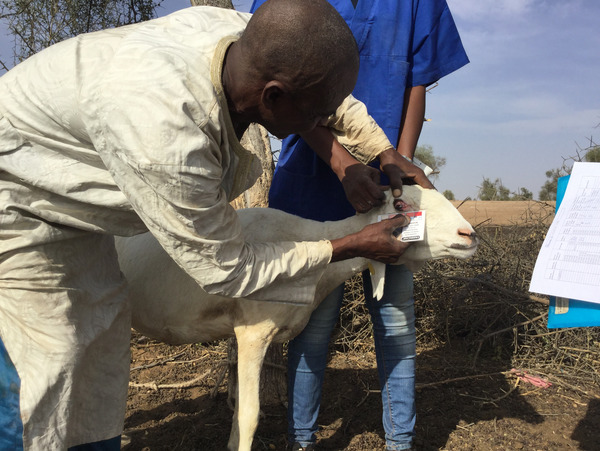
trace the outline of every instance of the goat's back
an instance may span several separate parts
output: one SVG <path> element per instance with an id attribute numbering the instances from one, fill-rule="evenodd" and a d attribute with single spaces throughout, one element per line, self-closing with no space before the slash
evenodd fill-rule
<path id="1" fill-rule="evenodd" d="M 275 327 L 282 332 L 281 340 L 297 334 L 304 325 L 312 310 L 312 306 L 300 306 L 282 303 L 236 299 L 206 293 L 193 278 L 174 262 L 150 232 L 130 237 L 116 237 L 116 245 L 121 269 L 128 280 L 133 313 L 132 322 L 134 328 L 147 336 L 172 344 L 212 341 L 233 336 L 235 325 L 265 323 L 266 328 Z M 238 209 L 239 219 L 247 242 L 265 242 L 317 240 L 326 232 L 319 222 L 302 219 L 275 209 L 263 208 Z M 329 265 L 329 272 L 340 265 Z"/>

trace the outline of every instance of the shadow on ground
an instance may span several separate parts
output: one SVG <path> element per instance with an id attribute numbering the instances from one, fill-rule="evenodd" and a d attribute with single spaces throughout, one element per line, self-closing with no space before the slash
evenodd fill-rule
<path id="1" fill-rule="evenodd" d="M 566 424 L 561 412 L 576 413 L 574 407 L 558 396 L 557 387 L 544 390 L 520 382 L 515 388 L 516 378 L 506 377 L 502 372 L 510 370 L 510 366 L 500 361 L 483 359 L 475 370 L 463 350 L 445 348 L 422 352 L 418 356 L 417 383 L 425 386 L 417 391 L 417 450 L 442 450 L 559 449 L 577 449 L 576 441 L 582 450 L 597 449 L 596 430 L 600 407 L 598 401 L 590 402 L 586 416 L 584 404 L 580 402 L 581 421 Z M 131 389 L 126 427 L 131 443 L 123 448 L 127 451 L 188 450 L 212 451 L 226 449 L 232 415 L 224 387 L 214 398 L 209 395 L 211 386 L 172 390 Z M 332 357 L 326 376 L 322 408 L 319 420 L 321 427 L 317 449 L 344 450 L 383 450 L 385 445 L 381 419 L 381 402 L 376 370 L 372 368 L 373 354 L 336 353 Z M 286 432 L 285 406 L 264 406 L 253 450 L 285 450 Z M 204 372 L 207 368 L 197 367 L 196 372 Z"/>

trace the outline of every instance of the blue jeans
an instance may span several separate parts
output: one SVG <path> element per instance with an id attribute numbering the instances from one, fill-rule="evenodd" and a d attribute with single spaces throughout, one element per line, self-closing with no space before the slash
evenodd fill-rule
<path id="1" fill-rule="evenodd" d="M 21 421 L 20 412 L 19 396 L 20 388 L 20 380 L 15 367 L 11 360 L 0 337 L 0 449 L 19 451 L 23 450 L 23 426 Z"/>
<path id="2" fill-rule="evenodd" d="M 382 388 L 383 424 L 388 450 L 401 450 L 410 448 L 414 434 L 415 417 L 415 390 L 414 386 L 416 347 L 412 273 L 403 266 L 388 266 L 386 268 L 386 278 L 383 298 L 379 301 L 373 300 L 370 277 L 367 272 L 363 274 L 366 302 L 372 319 L 379 381 Z M 313 313 L 305 330 L 288 344 L 288 437 L 290 442 L 298 442 L 304 446 L 315 443 L 323 378 L 328 356 L 328 344 L 332 330 L 338 318 L 343 296 L 343 284 L 328 296 Z"/>

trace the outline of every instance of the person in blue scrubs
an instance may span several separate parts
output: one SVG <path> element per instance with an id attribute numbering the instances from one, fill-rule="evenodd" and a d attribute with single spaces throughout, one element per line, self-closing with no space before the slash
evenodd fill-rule
<path id="1" fill-rule="evenodd" d="M 400 154 L 412 161 L 424 118 L 426 87 L 469 62 L 447 4 L 445 0 L 328 0 L 344 18 L 354 34 L 360 53 L 360 69 L 353 95 L 366 104 L 369 112 L 383 129 Z M 415 417 L 415 360 L 416 354 L 412 273 L 403 266 L 387 266 L 383 300 L 375 301 L 371 294 L 370 278 L 364 274 L 365 296 L 373 324 L 378 373 L 382 389 L 383 421 L 387 450 L 411 449 L 414 436 Z M 349 164 L 336 165 L 336 156 L 347 161 L 344 149 L 334 145 L 326 161 L 298 135 L 284 139 L 269 195 L 269 205 L 303 217 L 322 221 L 341 219 L 370 208 L 362 193 L 372 189 L 378 177 L 364 172 Z M 314 448 L 323 377 L 327 361 L 329 337 L 339 315 L 344 289 L 341 285 L 320 304 L 302 333 L 290 342 L 288 350 L 288 439 L 292 450 L 309 450 Z M 266 0 L 255 0 L 251 9 L 255 11 Z M 428 183 L 416 178 L 416 182 L 427 187 Z"/>

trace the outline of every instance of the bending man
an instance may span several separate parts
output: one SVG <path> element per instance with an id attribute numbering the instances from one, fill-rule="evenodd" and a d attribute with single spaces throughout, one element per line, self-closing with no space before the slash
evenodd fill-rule
<path id="1" fill-rule="evenodd" d="M 4 391 L 0 403 L 0 447 L 48 450 L 95 444 L 106 449 L 118 449 L 125 411 L 129 365 L 130 316 L 126 286 L 118 267 L 112 236 L 152 232 L 174 259 L 209 293 L 302 303 L 311 301 L 317 281 L 328 262 L 362 255 L 390 263 L 406 249 L 390 233 L 406 221 L 401 217 L 368 228 L 357 234 L 329 242 L 246 244 L 236 216 L 228 202 L 254 183 L 260 167 L 238 140 L 250 122 L 260 123 L 277 136 L 312 131 L 318 123 L 330 127 L 364 164 L 386 153 L 390 144 L 359 102 L 349 96 L 357 77 L 358 53 L 350 31 L 332 7 L 322 0 L 273 0 L 256 16 L 215 8 L 192 8 L 146 23 L 82 35 L 50 47 L 14 68 L 0 79 L 0 336 L 20 378 L 20 398 L 16 401 Z M 275 279 L 293 281 L 287 295 L 268 289 Z"/>

